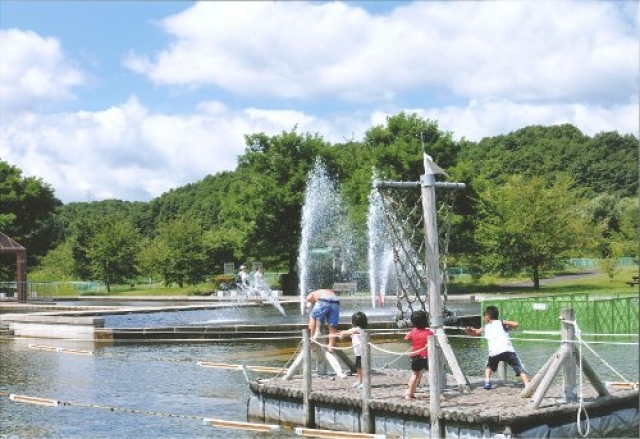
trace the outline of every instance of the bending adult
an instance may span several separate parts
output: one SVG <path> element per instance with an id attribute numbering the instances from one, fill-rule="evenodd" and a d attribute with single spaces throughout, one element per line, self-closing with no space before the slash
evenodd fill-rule
<path id="1" fill-rule="evenodd" d="M 335 292 L 329 289 L 319 289 L 308 294 L 307 299 L 307 308 L 313 306 L 310 316 L 309 323 L 309 329 L 312 340 L 314 339 L 319 323 L 325 322 L 328 326 L 330 335 L 328 345 L 328 351 L 331 352 L 335 343 L 339 321 L 339 301 Z"/>

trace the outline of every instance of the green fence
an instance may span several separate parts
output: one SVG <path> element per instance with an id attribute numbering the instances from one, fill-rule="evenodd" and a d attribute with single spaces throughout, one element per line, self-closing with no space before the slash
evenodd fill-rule
<path id="1" fill-rule="evenodd" d="M 499 307 L 501 319 L 519 321 L 519 329 L 526 330 L 554 331 L 562 328 L 559 319 L 562 309 L 572 307 L 579 327 L 584 333 L 599 334 L 638 334 L 639 328 L 639 296 L 627 297 L 604 298 L 584 293 L 578 293 L 564 296 L 551 296 L 520 298 L 495 299 L 483 301 L 482 306 L 483 311 L 489 304 Z"/>
<path id="2" fill-rule="evenodd" d="M 99 282 L 68 281 L 70 282 L 26 282 L 27 301 L 46 300 L 52 300 L 53 297 L 73 294 L 80 294 L 90 292 L 106 292 L 106 288 L 104 284 Z M 12 298 L 16 298 L 17 282 L 0 282 L 0 294 L 3 294 L 3 297 Z"/>

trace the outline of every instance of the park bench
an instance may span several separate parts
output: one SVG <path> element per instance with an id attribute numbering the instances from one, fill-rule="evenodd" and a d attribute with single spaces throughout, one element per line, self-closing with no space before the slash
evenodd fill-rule
<path id="1" fill-rule="evenodd" d="M 341 283 L 334 283 L 333 286 L 333 291 L 337 292 L 346 293 L 355 293 L 357 290 L 357 283 L 355 282 L 345 282 Z"/>
<path id="2" fill-rule="evenodd" d="M 639 285 L 640 283 L 640 276 L 632 276 L 632 279 L 633 280 L 625 282 L 630 286 Z"/>

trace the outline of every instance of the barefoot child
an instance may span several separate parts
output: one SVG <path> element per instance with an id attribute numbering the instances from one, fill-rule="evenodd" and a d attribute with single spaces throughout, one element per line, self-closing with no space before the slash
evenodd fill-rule
<path id="1" fill-rule="evenodd" d="M 352 315 L 352 328 L 350 329 L 339 332 L 339 338 L 342 339 L 344 335 L 351 335 L 353 349 L 356 357 L 355 364 L 357 372 L 357 381 L 351 386 L 357 389 L 362 388 L 362 382 L 363 376 L 361 358 L 363 350 L 361 333 L 363 329 L 366 329 L 368 323 L 366 314 L 362 312 L 357 312 Z"/>
<path id="2" fill-rule="evenodd" d="M 423 370 L 428 370 L 428 354 L 427 345 L 428 337 L 433 336 L 434 332 L 427 328 L 428 322 L 428 314 L 424 311 L 420 310 L 412 313 L 411 318 L 411 322 L 414 327 L 405 337 L 404 339 L 412 342 L 411 366 L 412 374 L 409 381 L 405 397 L 407 399 L 411 399 L 415 398 L 415 391 L 420 381 Z"/>

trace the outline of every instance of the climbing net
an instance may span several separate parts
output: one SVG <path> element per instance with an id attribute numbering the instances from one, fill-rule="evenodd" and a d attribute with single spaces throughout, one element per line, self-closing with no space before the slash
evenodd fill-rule
<path id="1" fill-rule="evenodd" d="M 401 190 L 384 187 L 378 188 L 381 203 L 387 238 L 392 249 L 395 275 L 395 282 L 398 310 L 395 319 L 399 326 L 406 326 L 409 318 L 414 311 L 421 310 L 428 312 L 429 295 L 427 266 L 425 258 L 425 231 L 421 192 L 414 190 Z M 439 293 L 443 296 L 444 316 L 452 314 L 447 309 L 447 286 L 448 282 L 447 265 L 451 219 L 455 198 L 454 191 L 447 191 L 438 207 L 438 213 L 444 224 L 439 238 L 441 279 L 442 289 Z"/>

